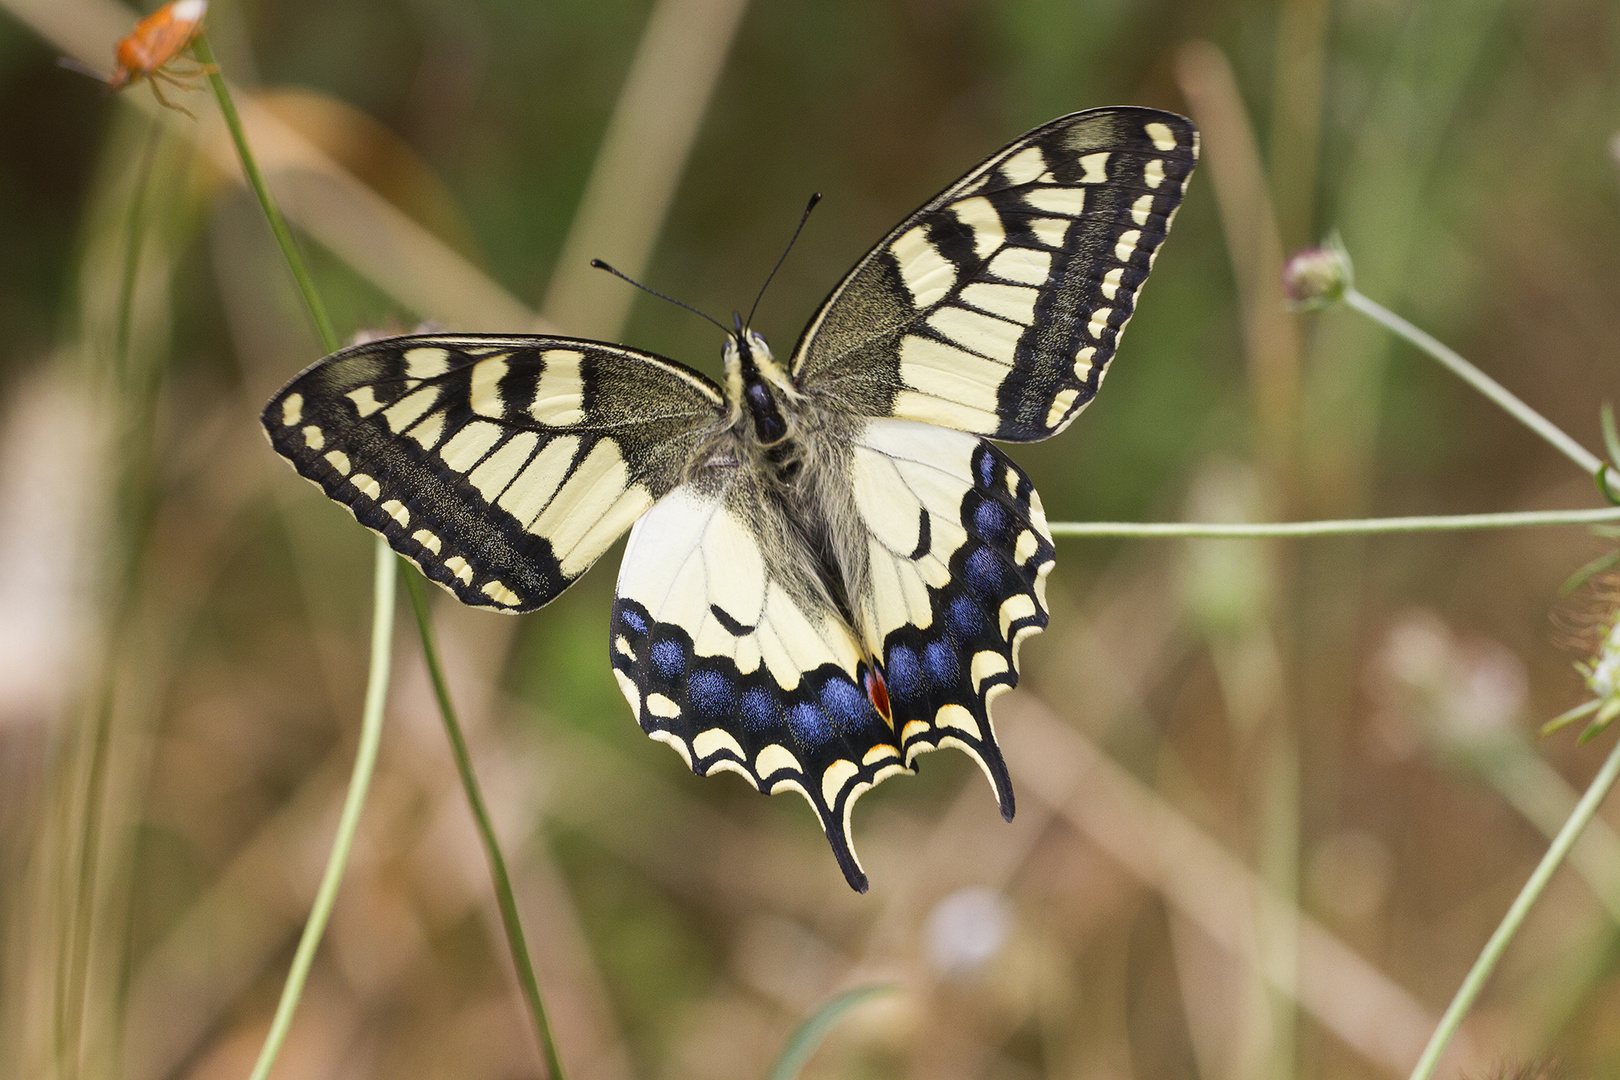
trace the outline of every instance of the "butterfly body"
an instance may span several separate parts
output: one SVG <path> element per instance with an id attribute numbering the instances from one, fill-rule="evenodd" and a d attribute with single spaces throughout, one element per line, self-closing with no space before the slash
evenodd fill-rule
<path id="1" fill-rule="evenodd" d="M 796 791 L 812 805 L 850 885 L 867 887 L 849 837 L 855 799 L 929 750 L 954 746 L 979 763 L 1009 819 L 1015 801 L 990 718 L 990 700 L 1016 684 L 1018 645 L 1047 624 L 1044 589 L 1055 551 L 1032 483 L 989 439 L 1031 441 L 1059 432 L 1094 395 L 1196 160 L 1197 132 L 1180 116 L 1124 107 L 1065 116 L 1016 140 L 907 218 L 869 252 L 822 305 L 785 364 L 743 325 L 725 342 L 721 385 L 678 363 L 616 345 L 558 337 L 434 335 L 389 339 L 349 348 L 309 368 L 271 401 L 263 417 L 273 444 L 307 476 L 463 601 L 513 613 L 552 600 L 629 528 L 610 625 L 610 664 L 642 728 L 701 774 L 732 770 L 764 792 Z"/>
<path id="2" fill-rule="evenodd" d="M 772 579 L 789 583 L 796 598 L 828 605 L 853 622 L 851 598 L 865 593 L 864 552 L 852 538 L 858 534 L 845 450 L 857 429 L 847 412 L 798 391 L 761 336 L 746 328 L 727 340 L 723 353 L 729 425 L 705 459 L 695 463 L 700 471 L 719 476 L 731 472 L 759 479 L 756 515 Z"/>

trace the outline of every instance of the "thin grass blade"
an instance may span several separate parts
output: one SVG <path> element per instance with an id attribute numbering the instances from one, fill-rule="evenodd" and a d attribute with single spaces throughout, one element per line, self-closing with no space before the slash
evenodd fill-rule
<path id="1" fill-rule="evenodd" d="M 833 1026 L 847 1013 L 856 1007 L 875 998 L 898 992 L 898 987 L 890 984 L 876 984 L 850 990 L 830 1000 L 798 1027 L 789 1039 L 773 1070 L 768 1075 L 768 1080 L 795 1080 Z"/>

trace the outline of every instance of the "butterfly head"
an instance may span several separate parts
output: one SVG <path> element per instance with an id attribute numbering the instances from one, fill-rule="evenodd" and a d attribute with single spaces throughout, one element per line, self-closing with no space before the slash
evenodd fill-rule
<path id="1" fill-rule="evenodd" d="M 745 419 L 763 445 L 771 445 L 781 441 L 789 432 L 778 401 L 792 389 L 787 373 L 775 360 L 763 336 L 744 326 L 739 315 L 734 318 L 737 330 L 728 336 L 723 352 L 727 391 L 734 422 Z"/>
<path id="2" fill-rule="evenodd" d="M 740 326 L 728 336 L 723 349 L 723 361 L 728 383 L 761 378 L 785 390 L 788 384 L 786 372 L 776 361 L 765 339 L 752 329 Z"/>

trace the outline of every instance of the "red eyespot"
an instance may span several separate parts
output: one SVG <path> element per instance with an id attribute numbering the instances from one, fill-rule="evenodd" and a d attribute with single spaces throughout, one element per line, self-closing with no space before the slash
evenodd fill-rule
<path id="1" fill-rule="evenodd" d="M 885 681 L 876 668 L 868 667 L 865 677 L 865 688 L 870 701 L 889 726 L 893 728 L 893 720 L 891 706 Z"/>

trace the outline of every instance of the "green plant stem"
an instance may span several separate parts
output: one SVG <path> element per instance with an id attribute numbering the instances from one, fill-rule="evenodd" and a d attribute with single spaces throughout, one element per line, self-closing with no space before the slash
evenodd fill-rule
<path id="1" fill-rule="evenodd" d="M 244 172 L 258 200 L 295 279 L 323 344 L 329 353 L 338 350 L 339 341 L 305 264 L 297 251 L 292 234 L 271 195 L 247 141 L 246 134 L 205 34 L 199 34 L 191 44 L 196 58 L 209 73 L 208 77 L 225 122 L 235 144 Z"/>
<path id="2" fill-rule="evenodd" d="M 1543 438 L 1588 474 L 1596 477 L 1603 462 L 1556 426 L 1452 349 L 1406 320 L 1350 287 L 1343 296 L 1348 305 L 1424 351 Z"/>
<path id="3" fill-rule="evenodd" d="M 101 675 L 101 687 L 94 705 L 76 892 L 63 953 L 69 970 L 58 1003 L 59 1052 L 65 1077 L 77 1076 L 99 860 L 99 845 L 113 717 L 114 660 L 112 656 L 133 592 L 135 529 L 127 529 L 122 547 L 115 600 L 109 605 L 113 644 Z M 146 220 L 145 208 L 157 150 L 166 127 L 161 119 L 154 119 L 149 127 L 138 164 L 125 223 L 124 255 L 121 269 L 110 371 L 117 402 L 128 410 L 141 407 L 131 403 L 131 390 L 143 404 L 145 386 L 134 386 L 131 374 L 131 346 L 134 299 Z M 132 425 L 127 419 L 121 426 L 121 455 L 132 451 Z"/>
<path id="4" fill-rule="evenodd" d="M 427 600 L 421 577 L 407 569 L 404 580 L 422 640 L 426 662 L 454 759 L 489 863 L 493 885 L 517 977 L 530 1012 L 552 1080 L 563 1080 L 564 1074 L 544 1007 L 503 855 L 500 850 L 440 664 Z"/>
<path id="5" fill-rule="evenodd" d="M 1509 944 L 1521 926 L 1528 912 L 1594 815 L 1620 774 L 1620 743 L 1617 743 L 1587 790 L 1555 838 L 1470 970 L 1443 1016 L 1411 1075 L 1411 1080 L 1430 1080 L 1443 1053 Z"/>
<path id="6" fill-rule="evenodd" d="M 849 990 L 828 1001 L 796 1028 L 785 1045 L 781 1055 L 768 1076 L 768 1080 L 796 1080 L 805 1065 L 814 1054 L 832 1027 L 851 1009 L 871 999 L 895 993 L 898 988 L 889 984 L 874 984 Z"/>
<path id="7" fill-rule="evenodd" d="M 407 570 L 406 581 L 441 712 L 464 788 L 484 843 L 511 955 L 553 1080 L 564 1079 L 530 959 L 504 861 L 497 844 L 438 661 L 428 613 L 417 576 Z M 209 70 L 210 82 L 246 173 L 328 353 L 340 348 L 335 331 L 286 223 L 264 182 L 226 85 L 204 34 L 192 42 L 197 60 Z M 306 926 L 273 1023 L 251 1080 L 263 1080 L 279 1051 L 328 915 L 319 898 Z M 362 759 L 367 752 L 366 729 L 374 706 L 379 722 L 386 690 L 387 659 L 391 646 L 393 598 L 396 578 L 394 557 L 385 540 L 377 538 L 376 559 L 390 567 L 386 598 L 380 585 L 375 600 L 373 636 L 373 664 L 362 728 Z M 363 772 L 358 759 L 344 810 L 347 833 L 341 824 L 321 887 L 331 880 L 334 895 L 370 779 L 370 761 Z M 379 661 L 382 665 L 381 682 L 377 681 Z M 352 804 L 354 821 L 347 817 Z"/>
<path id="8" fill-rule="evenodd" d="M 1606 401 L 1600 406 L 1600 416 L 1601 428 L 1606 451 L 1609 455 L 1611 465 L 1620 465 L 1620 432 L 1617 428 L 1612 404 Z"/>
<path id="9" fill-rule="evenodd" d="M 274 1018 L 251 1075 L 251 1080 L 266 1080 L 287 1033 L 340 886 L 377 757 L 390 670 L 391 636 L 397 580 L 397 558 L 385 543 L 376 546 L 374 577 L 374 604 L 369 671 L 357 755 L 333 844 L 310 914 L 300 938 Z"/>
<path id="10" fill-rule="evenodd" d="M 152 119 L 136 176 L 136 186 L 132 194 L 126 225 L 125 249 L 117 312 L 113 358 L 114 376 L 121 384 L 129 381 L 130 348 L 132 333 L 134 293 L 145 228 L 145 204 L 156 152 L 161 143 L 165 125 L 161 119 Z"/>
<path id="11" fill-rule="evenodd" d="M 375 547 L 374 599 L 368 679 L 356 758 L 328 861 L 291 965 L 272 1023 L 251 1075 L 251 1080 L 266 1080 L 289 1029 L 342 879 L 376 762 L 389 679 L 398 563 L 387 542 L 378 536 Z M 205 69 L 244 170 L 299 288 L 324 346 L 330 353 L 338 348 L 337 336 L 287 226 L 264 181 L 231 98 L 204 34 L 192 41 L 193 53 Z"/>
<path id="12" fill-rule="evenodd" d="M 69 947 L 64 950 L 69 966 L 65 989 L 65 1006 L 58 1020 L 61 1034 L 62 1075 L 69 1080 L 78 1076 L 89 965 L 91 935 L 94 928 L 94 913 L 102 813 L 104 804 L 113 712 L 113 674 L 109 661 L 109 670 L 103 674 L 103 685 L 95 704 L 90 746 L 91 758 L 87 781 L 76 891 L 68 932 Z"/>
<path id="13" fill-rule="evenodd" d="M 1214 538 L 1238 539 L 1247 538 L 1299 537 L 1444 531 L 1587 524 L 1620 521 L 1620 507 L 1568 511 L 1545 511 L 1267 523 L 1203 523 L 1053 522 L 1049 527 L 1053 537 Z"/>
<path id="14" fill-rule="evenodd" d="M 1540 734 L 1545 737 L 1550 735 L 1578 719 L 1582 718 L 1598 710 L 1604 703 L 1600 700 L 1592 700 L 1577 706 L 1561 714 L 1543 725 L 1540 730 Z"/>

